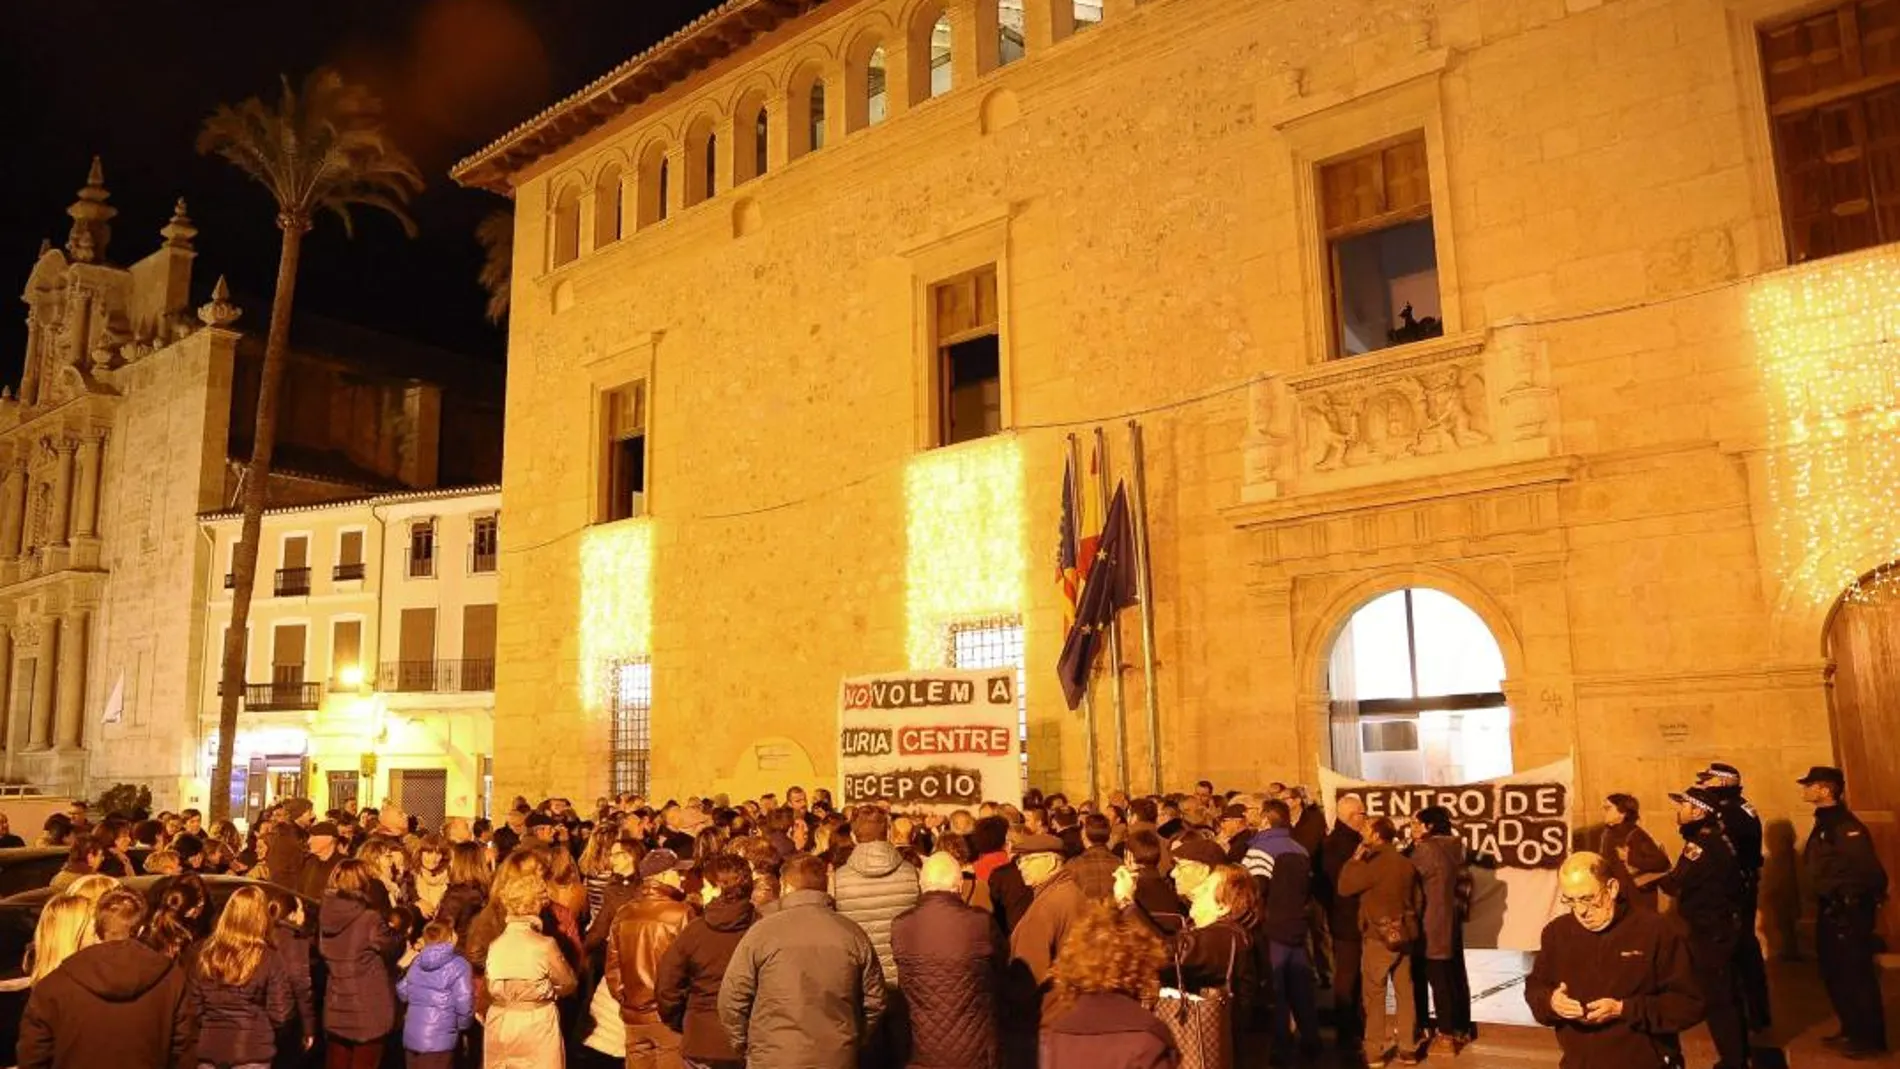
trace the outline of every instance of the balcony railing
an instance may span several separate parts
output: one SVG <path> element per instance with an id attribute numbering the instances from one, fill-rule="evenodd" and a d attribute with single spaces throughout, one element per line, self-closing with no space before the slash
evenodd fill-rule
<path id="1" fill-rule="evenodd" d="M 436 574 L 435 567 L 435 559 L 433 553 L 425 554 L 418 554 L 411 552 L 407 560 L 407 575 L 411 578 L 434 578 Z"/>
<path id="2" fill-rule="evenodd" d="M 275 574 L 274 591 L 277 597 L 307 596 L 311 590 L 311 569 L 307 567 L 278 569 Z"/>
<path id="3" fill-rule="evenodd" d="M 333 581 L 362 580 L 366 575 L 366 566 L 364 562 L 359 561 L 350 563 L 342 563 L 334 566 L 332 575 Z"/>
<path id="4" fill-rule="evenodd" d="M 383 662 L 379 668 L 378 689 L 384 692 L 403 693 L 471 693 L 493 691 L 495 681 L 495 660 L 487 659 L 398 661 Z"/>
<path id="5" fill-rule="evenodd" d="M 317 710 L 321 704 L 324 687 L 321 682 L 283 681 L 263 684 L 246 684 L 244 688 L 244 707 L 252 711 L 272 711 Z M 218 693 L 221 698 L 225 689 L 220 681 Z"/>
<path id="6" fill-rule="evenodd" d="M 471 547 L 469 570 L 471 574 L 484 574 L 497 572 L 498 562 L 498 552 L 492 549 L 486 551 Z"/>

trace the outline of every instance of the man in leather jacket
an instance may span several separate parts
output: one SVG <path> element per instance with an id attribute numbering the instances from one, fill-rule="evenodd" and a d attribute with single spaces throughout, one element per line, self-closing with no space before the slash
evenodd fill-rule
<path id="1" fill-rule="evenodd" d="M 634 897 L 616 910 L 609 938 L 605 979 L 621 1006 L 629 1065 L 637 1054 L 645 1055 L 656 1069 L 682 1069 L 681 1035 L 667 1026 L 660 1015 L 656 987 L 662 958 L 693 917 L 681 887 L 682 874 L 677 854 L 663 848 L 646 853 L 636 872 L 642 882 Z"/>

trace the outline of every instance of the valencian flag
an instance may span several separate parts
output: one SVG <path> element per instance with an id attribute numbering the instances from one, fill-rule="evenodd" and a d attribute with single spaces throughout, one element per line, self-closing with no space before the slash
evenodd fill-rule
<path id="1" fill-rule="evenodd" d="M 1123 486 L 1117 484 L 1071 626 L 1066 637 L 1058 668 L 1069 709 L 1078 708 L 1088 688 L 1088 682 L 1097 653 L 1106 641 L 1106 632 L 1118 611 L 1138 601 L 1134 537 Z"/>

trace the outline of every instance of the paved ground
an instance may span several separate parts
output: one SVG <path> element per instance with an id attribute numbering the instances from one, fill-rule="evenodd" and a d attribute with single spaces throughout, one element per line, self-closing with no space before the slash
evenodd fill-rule
<path id="1" fill-rule="evenodd" d="M 1480 1040 L 1455 1057 L 1447 1053 L 1432 1053 L 1425 1064 L 1460 1069 L 1525 1069 L 1558 1065 L 1558 1052 L 1552 1033 L 1534 1025 L 1496 1023 L 1501 1020 L 1529 1021 L 1522 994 L 1521 973 L 1505 957 L 1474 960 L 1468 970 L 1472 980 L 1474 1015 L 1481 1021 Z M 1850 1066 L 1900 1066 L 1900 1055 L 1867 1063 L 1846 1060 L 1819 1041 L 1837 1029 L 1812 961 L 1770 963 L 1771 991 L 1776 1021 L 1775 1028 L 1756 1037 L 1755 1069 L 1845 1069 Z M 1699 1026 L 1683 1037 L 1688 1069 L 1708 1069 L 1716 1060 L 1706 1029 Z M 1900 969 L 1888 968 L 1883 976 L 1890 1042 L 1900 1042 Z M 1263 1036 L 1242 1052 L 1241 1069 L 1264 1069 L 1268 1064 Z M 1330 1053 L 1317 1069 L 1329 1069 L 1341 1063 Z"/>

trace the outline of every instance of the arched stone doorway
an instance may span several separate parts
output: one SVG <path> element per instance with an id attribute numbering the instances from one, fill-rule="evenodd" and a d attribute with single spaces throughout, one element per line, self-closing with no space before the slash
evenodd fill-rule
<path id="1" fill-rule="evenodd" d="M 1831 665 L 1830 696 L 1839 760 L 1848 781 L 1848 803 L 1869 828 L 1882 861 L 1891 877 L 1900 877 L 1900 561 L 1867 575 L 1856 589 L 1843 596 L 1830 619 L 1826 634 L 1826 650 Z M 1890 896 L 1881 914 L 1881 931 L 1891 940 L 1900 935 L 1900 898 Z"/>
<path id="2" fill-rule="evenodd" d="M 1325 759 L 1338 772 L 1359 778 L 1402 783 L 1454 784 L 1507 775 L 1514 771 L 1510 710 L 1503 691 L 1505 659 L 1497 638 L 1478 613 L 1451 593 L 1416 585 L 1383 593 L 1358 606 L 1337 634 L 1328 656 L 1329 730 L 1322 742 Z"/>

